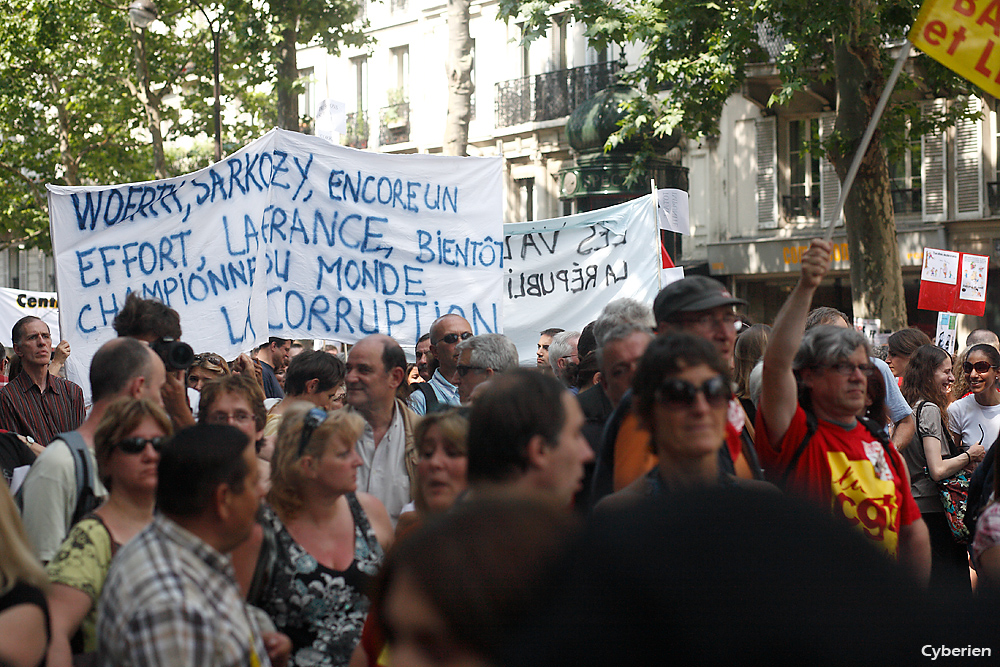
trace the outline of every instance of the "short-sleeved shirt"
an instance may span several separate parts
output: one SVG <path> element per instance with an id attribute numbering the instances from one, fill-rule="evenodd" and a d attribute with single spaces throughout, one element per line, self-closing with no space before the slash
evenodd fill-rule
<path id="1" fill-rule="evenodd" d="M 904 419 L 912 413 L 912 409 L 903 397 L 896 380 L 887 364 L 876 357 L 870 357 L 870 362 L 873 363 L 880 372 L 884 380 L 886 392 L 885 404 L 891 422 L 895 424 Z"/>
<path id="2" fill-rule="evenodd" d="M 97 516 L 92 514 L 75 524 L 53 559 L 45 567 L 52 583 L 65 585 L 80 591 L 89 597 L 92 605 L 81 625 L 84 652 L 93 652 L 97 650 L 96 624 L 97 620 L 97 605 L 113 555 L 117 547 L 104 523 Z"/>
<path id="3" fill-rule="evenodd" d="M 818 418 L 818 427 L 788 475 L 787 491 L 810 499 L 832 510 L 834 516 L 841 516 L 890 556 L 897 557 L 900 528 L 921 518 L 903 471 L 904 464 L 898 452 L 891 446 L 886 447 L 858 421 L 851 429 Z M 798 406 L 778 451 L 772 446 L 763 415 L 758 413 L 756 432 L 756 446 L 762 465 L 776 482 L 782 479 L 807 432 L 807 418 L 802 406 Z"/>
<path id="4" fill-rule="evenodd" d="M 43 393 L 26 372 L 22 372 L 0 390 L 0 428 L 31 437 L 40 444 L 47 445 L 60 433 L 77 429 L 86 416 L 83 392 L 79 386 L 72 382 L 51 374 L 47 377 L 46 388 Z"/>
<path id="5" fill-rule="evenodd" d="M 917 429 L 908 447 L 903 450 L 902 455 L 907 465 L 911 481 L 911 491 L 921 513 L 939 513 L 944 511 L 937 483 L 926 474 L 927 461 L 922 439 L 925 436 L 939 439 L 941 458 L 946 459 L 952 456 L 948 443 L 950 436 L 945 433 L 942 422 L 940 409 L 934 402 L 922 401 L 914 406 L 914 414 L 917 420 Z"/>
<path id="6" fill-rule="evenodd" d="M 274 369 L 270 365 L 265 362 L 261 361 L 260 365 L 262 373 L 262 378 L 264 394 L 266 398 L 284 398 L 283 390 L 278 382 Z"/>
<path id="7" fill-rule="evenodd" d="M 41 561 L 49 561 L 53 558 L 72 526 L 78 495 L 74 457 L 68 445 L 61 439 L 56 439 L 39 455 L 27 474 L 22 490 L 24 505 L 22 517 L 26 531 Z M 106 497 L 107 491 L 98 475 L 95 457 L 90 449 L 90 461 L 91 487 L 98 498 Z"/>
<path id="8" fill-rule="evenodd" d="M 1000 503 L 992 502 L 983 512 L 976 524 L 976 531 L 971 550 L 973 568 L 979 569 L 980 559 L 985 551 L 1000 544 Z"/>
<path id="9" fill-rule="evenodd" d="M 356 448 L 362 460 L 357 476 L 357 489 L 372 494 L 382 502 L 389 514 L 394 526 L 403 508 L 411 499 L 410 479 L 406 464 L 406 433 L 402 410 L 408 410 L 401 401 L 396 400 L 394 408 L 393 416 L 388 428 L 381 441 L 375 446 L 373 428 L 366 421 L 364 429 L 356 444 Z"/>
<path id="10" fill-rule="evenodd" d="M 101 667 L 157 667 L 169 665 L 212 665 L 216 667 L 267 667 L 270 663 L 256 618 L 244 600 L 236 581 L 230 558 L 220 553 L 198 537 L 163 515 L 157 515 L 151 524 L 121 549 L 113 560 L 98 606 L 98 656 Z"/>
<path id="11" fill-rule="evenodd" d="M 986 406 L 979 404 L 972 393 L 948 405 L 949 427 L 951 431 L 962 436 L 962 443 L 955 443 L 963 449 L 980 442 L 988 451 L 1000 433 L 1000 405 L 994 406 Z"/>

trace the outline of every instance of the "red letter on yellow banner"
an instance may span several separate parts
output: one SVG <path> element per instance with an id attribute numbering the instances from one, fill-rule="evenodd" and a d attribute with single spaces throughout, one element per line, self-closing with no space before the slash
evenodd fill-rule
<path id="1" fill-rule="evenodd" d="M 996 97 L 1000 97 L 1000 0 L 927 0 L 922 6 L 917 19 L 909 34 L 910 41 L 927 54 Z"/>

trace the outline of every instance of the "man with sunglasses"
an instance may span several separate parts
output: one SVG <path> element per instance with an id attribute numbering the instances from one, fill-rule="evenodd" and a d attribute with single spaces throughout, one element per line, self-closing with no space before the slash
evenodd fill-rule
<path id="1" fill-rule="evenodd" d="M 119 397 L 146 398 L 162 406 L 162 388 L 166 380 L 166 370 L 160 357 L 148 346 L 133 338 L 116 338 L 102 345 L 91 360 L 90 377 L 93 405 L 90 413 L 77 430 L 58 436 L 36 459 L 23 483 L 23 520 L 28 534 L 42 562 L 51 560 L 72 525 L 108 494 L 100 480 L 94 455 L 94 434 L 109 405 Z M 81 464 L 86 468 L 91 482 L 82 489 L 78 484 L 76 470 Z M 71 448 L 68 440 L 80 438 L 85 448 Z"/>
<path id="2" fill-rule="evenodd" d="M 469 404 L 473 389 L 497 375 L 517 368 L 519 364 L 518 354 L 515 344 L 503 334 L 482 334 L 460 342 L 457 346 L 459 357 L 458 361 L 456 382 L 461 403 L 465 405 Z"/>
<path id="3" fill-rule="evenodd" d="M 765 468 L 774 481 L 793 493 L 813 500 L 843 518 L 873 544 L 908 570 L 925 585 L 930 575 L 930 546 L 928 530 L 913 499 L 904 461 L 880 428 L 857 416 L 865 409 L 869 355 L 867 339 L 857 330 L 820 325 L 804 332 L 813 295 L 829 269 L 832 243 L 815 239 L 801 259 L 801 276 L 775 320 L 763 362 L 763 380 L 757 420 L 757 446 Z"/>
<path id="4" fill-rule="evenodd" d="M 460 401 L 455 381 L 458 359 L 457 346 L 459 342 L 470 339 L 473 335 L 470 324 L 465 318 L 455 314 L 447 314 L 435 320 L 430 327 L 430 350 L 433 357 L 439 364 L 428 382 L 417 384 L 409 399 L 409 406 L 416 414 L 420 415 L 450 406 L 458 406 Z"/>

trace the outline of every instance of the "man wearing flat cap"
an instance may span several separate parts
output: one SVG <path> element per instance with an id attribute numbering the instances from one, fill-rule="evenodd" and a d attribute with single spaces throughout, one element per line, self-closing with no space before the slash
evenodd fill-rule
<path id="1" fill-rule="evenodd" d="M 713 344 L 727 364 L 732 365 L 739 317 L 734 310 L 735 305 L 746 305 L 746 301 L 734 297 L 720 282 L 705 276 L 690 276 L 663 287 L 654 301 L 653 310 L 658 333 L 681 331 L 704 338 Z M 622 399 L 608 421 L 597 458 L 592 489 L 593 503 L 609 493 L 619 490 L 652 468 L 657 461 L 648 448 L 649 433 L 640 427 L 631 410 L 631 391 Z M 719 459 L 720 469 L 740 477 L 763 479 L 763 474 L 754 448 L 753 416 L 747 416 L 735 398 L 730 405 L 726 447 L 720 449 Z"/>
<path id="2" fill-rule="evenodd" d="M 655 299 L 653 309 L 658 333 L 669 331 L 681 331 L 707 339 L 714 344 L 720 356 L 732 365 L 739 318 L 732 308 L 736 305 L 747 305 L 744 300 L 736 298 L 718 281 L 706 276 L 690 276 L 663 287 Z"/>

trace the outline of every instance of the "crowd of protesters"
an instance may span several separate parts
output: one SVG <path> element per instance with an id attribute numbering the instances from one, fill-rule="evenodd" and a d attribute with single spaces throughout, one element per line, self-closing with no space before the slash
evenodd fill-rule
<path id="1" fill-rule="evenodd" d="M 12 328 L 14 372 L 0 390 L 0 568 L 0 666 L 75 665 L 585 665 L 679 661 L 692 664 L 909 664 L 935 656 L 992 657 L 1000 565 L 1000 476 L 993 471 L 1000 428 L 1000 341 L 989 331 L 977 330 L 954 358 L 916 328 L 895 332 L 880 352 L 839 311 L 813 299 L 830 266 L 831 244 L 815 240 L 801 258 L 801 276 L 773 322 L 750 324 L 739 300 L 711 277 L 691 276 L 665 286 L 651 304 L 614 299 L 580 332 L 551 327 L 540 332 L 534 368 L 520 367 L 514 342 L 498 332 L 477 334 L 459 314 L 440 316 L 414 344 L 416 363 L 409 363 L 399 340 L 375 333 L 344 350 L 275 337 L 234 360 L 186 346 L 176 310 L 130 294 L 114 321 L 115 338 L 98 349 L 89 366 L 90 400 L 59 372 L 71 348 L 54 344 L 44 321 L 26 316 Z"/>

